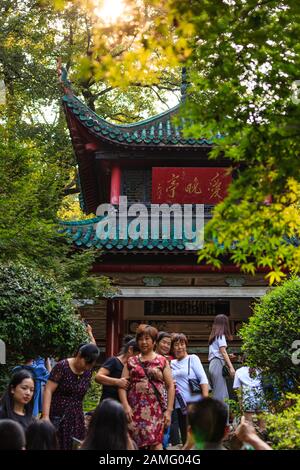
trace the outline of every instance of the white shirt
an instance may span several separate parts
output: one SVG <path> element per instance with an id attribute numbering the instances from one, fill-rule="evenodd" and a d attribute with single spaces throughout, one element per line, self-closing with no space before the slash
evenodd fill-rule
<path id="1" fill-rule="evenodd" d="M 242 367 L 236 370 L 234 379 L 233 388 L 236 389 L 245 386 L 247 386 L 251 388 L 262 387 L 259 373 L 257 372 L 256 376 L 252 378 L 249 374 L 249 367 L 245 366 Z"/>
<path id="2" fill-rule="evenodd" d="M 184 359 L 178 360 L 172 360 L 170 365 L 171 367 L 173 379 L 176 380 L 176 387 L 184 399 L 185 399 L 186 403 L 199 401 L 201 398 L 201 394 L 191 394 L 188 382 L 189 378 L 196 379 L 202 384 L 208 384 L 208 380 L 204 369 L 200 360 L 198 356 L 194 354 L 186 356 Z M 180 408 L 179 403 L 175 399 L 175 408 Z M 188 366 L 189 362 L 190 357 L 190 372 Z"/>
<path id="3" fill-rule="evenodd" d="M 258 373 L 252 378 L 249 374 L 249 367 L 244 366 L 236 370 L 233 386 L 234 389 L 238 389 L 241 388 L 242 392 L 243 406 L 245 407 L 245 411 L 253 411 L 261 409 L 265 407 L 263 390 L 259 371 L 255 371 Z"/>
<path id="4" fill-rule="evenodd" d="M 219 358 L 223 360 L 223 357 L 220 351 L 220 348 L 223 347 L 227 347 L 227 343 L 226 340 L 225 335 L 220 336 L 222 337 L 216 337 L 212 343 L 209 347 L 209 351 L 208 360 L 210 361 L 215 357 Z"/>

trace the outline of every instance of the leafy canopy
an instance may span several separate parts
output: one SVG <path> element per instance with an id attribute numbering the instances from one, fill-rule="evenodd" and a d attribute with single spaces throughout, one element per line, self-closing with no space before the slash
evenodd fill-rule
<path id="1" fill-rule="evenodd" d="M 276 287 L 265 295 L 260 302 L 255 304 L 253 315 L 249 318 L 249 323 L 244 325 L 239 332 L 243 342 L 243 350 L 247 356 L 247 362 L 250 366 L 257 367 L 271 377 L 279 391 L 297 391 L 300 384 L 299 366 L 298 361 L 294 359 L 295 353 L 294 346 L 299 343 L 300 305 L 300 278 L 293 278 Z"/>
<path id="2" fill-rule="evenodd" d="M 288 270 L 298 272 L 300 268 L 299 232 L 300 228 L 299 202 L 300 190 L 299 127 L 300 109 L 293 86 L 298 78 L 299 62 L 300 4 L 291 0 L 246 1 L 242 0 L 168 0 L 164 2 L 153 0 L 135 2 L 126 0 L 126 12 L 113 24 L 95 21 L 93 31 L 93 45 L 89 57 L 82 58 L 79 74 L 96 81 L 105 79 L 111 86 L 118 86 L 123 89 L 136 82 L 159 84 L 165 70 L 173 72 L 184 65 L 188 67 L 190 85 L 183 113 L 186 118 L 185 135 L 213 137 L 220 132 L 223 137 L 216 142 L 211 158 L 222 156 L 229 159 L 236 171 L 236 177 L 224 202 L 215 209 L 213 218 L 206 228 L 206 244 L 198 259 L 219 267 L 224 259 L 229 259 L 246 272 L 254 273 L 258 267 L 269 268 L 269 283 L 280 281 Z M 94 8 L 91 2 L 77 0 L 76 4 L 92 13 Z M 272 204 L 265 203 L 272 196 Z"/>

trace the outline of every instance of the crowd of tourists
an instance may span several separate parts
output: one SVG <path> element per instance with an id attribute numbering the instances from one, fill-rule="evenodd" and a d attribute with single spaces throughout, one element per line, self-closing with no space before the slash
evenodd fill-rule
<path id="1" fill-rule="evenodd" d="M 48 361 L 44 364 L 40 357 L 15 368 L 9 384 L 0 402 L 0 449 L 61 450 L 79 449 L 86 450 L 134 450 L 141 449 L 158 450 L 171 448 L 192 449 L 224 449 L 224 440 L 230 429 L 227 380 L 234 380 L 233 388 L 239 390 L 240 405 L 244 415 L 234 433 L 240 442 L 251 446 L 255 449 L 271 449 L 255 432 L 252 420 L 253 414 L 266 411 L 259 371 L 245 366 L 235 370 L 232 363 L 232 356 L 227 351 L 227 344 L 232 339 L 227 315 L 216 315 L 209 338 L 209 368 L 207 374 L 197 354 L 188 353 L 188 340 L 184 333 L 159 332 L 152 325 L 140 324 L 134 337 L 125 336 L 123 347 L 118 355 L 107 359 L 96 374 L 95 381 L 102 386 L 101 400 L 96 409 L 84 416 L 83 401 L 90 385 L 99 356 L 99 350 L 90 330 L 91 343 L 80 345 L 74 356 L 58 361 L 52 368 Z"/>

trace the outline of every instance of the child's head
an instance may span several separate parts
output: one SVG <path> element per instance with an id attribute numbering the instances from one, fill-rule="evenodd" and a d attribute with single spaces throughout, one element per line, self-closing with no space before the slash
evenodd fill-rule
<path id="1" fill-rule="evenodd" d="M 227 431 L 227 414 L 228 412 L 226 406 L 221 401 L 208 397 L 194 403 L 189 406 L 188 415 L 189 430 L 192 433 L 193 439 L 198 449 L 202 449 L 209 445 L 219 446 Z"/>
<path id="2" fill-rule="evenodd" d="M 39 420 L 32 423 L 28 428 L 26 432 L 26 446 L 27 450 L 58 450 L 58 443 L 56 434 L 56 430 L 52 423 L 48 421 L 43 420 Z"/>
<path id="3" fill-rule="evenodd" d="M 25 434 L 23 429 L 19 423 L 14 421 L 10 419 L 2 419 L 0 422 L 0 450 L 25 450 Z"/>

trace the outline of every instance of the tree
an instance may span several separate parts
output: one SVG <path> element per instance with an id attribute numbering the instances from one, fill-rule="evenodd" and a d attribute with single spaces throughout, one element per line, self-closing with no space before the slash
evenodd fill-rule
<path id="1" fill-rule="evenodd" d="M 293 91 L 299 68 L 299 53 L 300 5 L 292 0 L 250 0 L 246 2 L 242 0 L 169 0 L 163 3 L 157 0 L 146 0 L 137 4 L 131 1 L 126 2 L 130 15 L 123 15 L 113 26 L 98 22 L 94 28 L 94 43 L 89 56 L 82 64 L 82 74 L 87 72 L 95 78 L 103 76 L 114 86 L 124 87 L 138 81 L 157 84 L 164 69 L 173 71 L 183 65 L 188 67 L 190 87 L 183 114 L 186 118 L 185 134 L 192 137 L 204 136 L 213 138 L 221 132 L 222 138 L 217 138 L 210 158 L 222 156 L 229 159 L 235 169 L 236 177 L 232 184 L 227 199 L 215 208 L 213 220 L 206 226 L 206 243 L 198 258 L 219 268 L 225 258 L 233 262 L 246 272 L 254 273 L 258 267 L 268 268 L 270 272 L 267 276 L 270 282 L 280 281 L 288 271 L 298 272 L 300 268 L 300 225 L 299 202 L 300 190 L 299 127 L 300 107 Z M 129 43 L 129 47 L 117 47 Z M 115 46 L 111 52 L 111 43 Z"/>
<path id="2" fill-rule="evenodd" d="M 0 279 L 0 336 L 6 344 L 7 353 L 10 362 L 16 361 L 24 355 L 28 358 L 40 356 L 44 357 L 53 356 L 63 357 L 73 353 L 77 346 L 88 339 L 84 324 L 75 316 L 73 303 L 70 294 L 53 280 L 39 274 L 34 270 L 19 264 L 1 264 Z"/>
<path id="3" fill-rule="evenodd" d="M 79 191 L 76 183 L 77 171 L 75 159 L 60 100 L 61 96 L 56 73 L 56 60 L 59 56 L 71 72 L 74 87 L 93 109 L 100 109 L 105 117 L 119 121 L 139 119 L 147 107 L 153 111 L 153 99 L 149 87 L 144 90 L 138 84 L 127 92 L 108 87 L 104 83 L 77 75 L 77 55 L 84 50 L 88 57 L 92 39 L 91 32 L 93 24 L 89 15 L 69 4 L 62 11 L 54 9 L 51 1 L 40 3 L 32 0 L 0 0 L 0 78 L 4 83 L 5 98 L 0 104 L 0 261 L 10 260 L 19 262 L 54 277 L 58 283 L 66 286 L 76 298 L 99 296 L 112 292 L 108 278 L 90 276 L 90 268 L 95 259 L 101 255 L 99 251 L 75 251 L 65 237 L 59 234 L 58 218 L 84 218 L 75 195 Z"/>
<path id="4" fill-rule="evenodd" d="M 300 278 L 293 278 L 270 291 L 262 298 L 260 302 L 255 304 L 253 315 L 249 318 L 249 323 L 244 325 L 239 332 L 243 342 L 243 350 L 247 356 L 247 362 L 250 366 L 257 367 L 270 377 L 280 393 L 290 391 L 297 391 L 300 385 L 299 366 L 294 358 L 295 354 L 294 345 L 298 344 L 299 336 L 300 310 Z"/>

